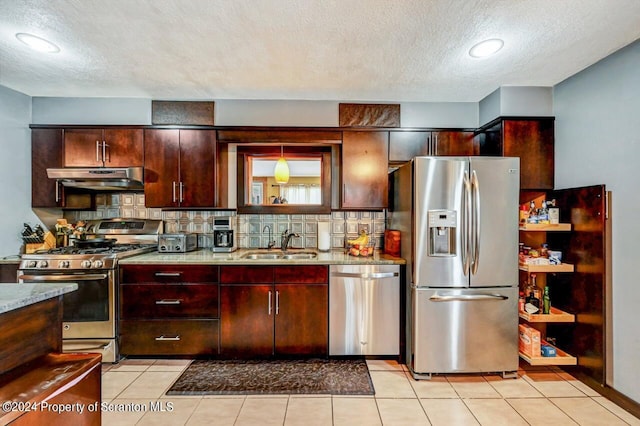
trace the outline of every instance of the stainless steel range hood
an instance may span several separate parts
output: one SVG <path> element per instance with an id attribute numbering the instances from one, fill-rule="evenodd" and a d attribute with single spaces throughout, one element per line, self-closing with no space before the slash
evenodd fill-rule
<path id="1" fill-rule="evenodd" d="M 99 191 L 136 190 L 144 190 L 143 167 L 120 167 L 118 168 L 47 168 L 47 174 L 49 178 L 55 179 L 64 186 L 69 187 L 87 189 Z"/>

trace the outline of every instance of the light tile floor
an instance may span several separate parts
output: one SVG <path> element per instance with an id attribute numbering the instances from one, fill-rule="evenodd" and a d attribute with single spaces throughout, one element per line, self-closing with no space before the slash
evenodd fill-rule
<path id="1" fill-rule="evenodd" d="M 190 360 L 122 360 L 117 365 L 103 364 L 103 424 L 108 426 L 127 425 L 307 425 L 503 425 L 640 425 L 640 420 L 557 368 L 525 367 L 519 371 L 518 379 L 503 379 L 499 376 L 463 375 L 434 376 L 431 381 L 414 381 L 404 366 L 393 361 L 367 360 L 376 396 L 289 395 L 167 396 L 165 392 L 189 364 Z"/>

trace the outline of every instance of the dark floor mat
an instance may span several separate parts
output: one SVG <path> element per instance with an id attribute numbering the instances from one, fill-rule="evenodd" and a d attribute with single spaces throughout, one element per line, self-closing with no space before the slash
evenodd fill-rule
<path id="1" fill-rule="evenodd" d="M 375 393 L 366 362 L 360 359 L 348 360 L 307 359 L 305 360 L 194 360 L 167 392 L 167 395 L 249 394 L 322 394 L 345 395 L 371 395 Z"/>

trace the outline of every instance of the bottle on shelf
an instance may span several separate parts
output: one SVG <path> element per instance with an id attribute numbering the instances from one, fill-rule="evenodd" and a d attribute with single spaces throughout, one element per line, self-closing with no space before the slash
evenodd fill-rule
<path id="1" fill-rule="evenodd" d="M 539 209 L 538 210 L 538 223 L 543 224 L 549 224 L 549 217 L 547 203 L 544 199 L 541 204 L 541 208 Z"/>
<path id="2" fill-rule="evenodd" d="M 531 291 L 528 298 L 528 302 L 525 305 L 525 311 L 531 314 L 539 313 L 540 309 L 540 299 L 535 296 L 534 291 Z"/>
<path id="3" fill-rule="evenodd" d="M 534 223 L 532 224 L 538 223 L 538 219 L 537 210 L 535 206 L 535 202 L 533 199 L 531 202 L 530 200 L 529 214 L 527 219 L 527 223 Z"/>
<path id="4" fill-rule="evenodd" d="M 559 209 L 556 205 L 556 201 L 557 200 L 553 199 L 547 204 L 548 211 L 549 223 L 552 224 L 559 224 Z"/>
<path id="5" fill-rule="evenodd" d="M 535 295 L 539 290 L 536 285 L 536 274 L 531 274 L 529 284 L 527 288 L 527 296 L 525 302 L 525 311 L 531 314 L 539 313 L 540 309 L 540 300 L 539 295 Z"/>
<path id="6" fill-rule="evenodd" d="M 542 313 L 545 314 L 549 314 L 551 305 L 549 291 L 549 287 L 545 286 L 544 290 L 543 299 L 543 306 Z"/>

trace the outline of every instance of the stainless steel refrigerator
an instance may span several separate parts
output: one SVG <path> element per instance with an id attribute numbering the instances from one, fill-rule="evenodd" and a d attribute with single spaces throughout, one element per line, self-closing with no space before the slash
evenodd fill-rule
<path id="1" fill-rule="evenodd" d="M 437 373 L 501 372 L 506 378 L 518 369 L 518 236 L 519 158 L 497 157 L 417 157 L 393 172 L 394 201 L 389 215 L 391 228 L 401 230 L 401 256 L 407 260 L 406 286 L 407 314 L 407 363 L 415 379 L 428 378 Z"/>

